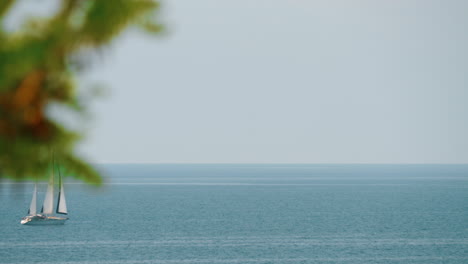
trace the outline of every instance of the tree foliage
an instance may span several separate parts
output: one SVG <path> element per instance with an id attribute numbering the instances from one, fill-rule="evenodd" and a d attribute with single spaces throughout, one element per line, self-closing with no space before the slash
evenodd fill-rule
<path id="1" fill-rule="evenodd" d="M 19 30 L 9 31 L 4 28 L 4 21 L 17 0 L 0 0 L 0 176 L 18 180 L 33 178 L 46 178 L 50 169 L 52 154 L 58 159 L 61 167 L 71 175 L 90 183 L 100 184 L 101 180 L 99 173 L 91 164 L 77 156 L 74 149 L 81 136 L 80 132 L 69 128 L 47 115 L 47 108 L 56 103 L 78 114 L 83 114 L 83 106 L 77 97 L 75 80 L 77 71 L 83 67 L 83 56 L 94 50 L 102 50 L 118 35 L 132 26 L 136 26 L 149 33 L 159 33 L 160 27 L 156 22 L 155 13 L 158 9 L 158 2 L 151 0 L 62 0 L 61 5 L 57 12 L 47 17 L 39 18 L 29 18 Z"/>

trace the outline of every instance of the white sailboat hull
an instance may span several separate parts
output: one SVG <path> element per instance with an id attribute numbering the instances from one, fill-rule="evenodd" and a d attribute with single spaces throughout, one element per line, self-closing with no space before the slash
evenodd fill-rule
<path id="1" fill-rule="evenodd" d="M 26 225 L 63 225 L 68 218 L 64 217 L 51 216 L 39 215 L 32 215 L 30 216 L 22 217 L 21 224 Z"/>

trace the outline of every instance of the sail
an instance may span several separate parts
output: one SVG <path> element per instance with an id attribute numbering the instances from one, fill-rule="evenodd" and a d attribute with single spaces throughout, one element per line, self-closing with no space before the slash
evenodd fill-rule
<path id="1" fill-rule="evenodd" d="M 65 196 L 63 183 L 61 175 L 59 169 L 59 180 L 60 188 L 58 198 L 56 213 L 63 214 L 68 214 L 67 209 Z"/>
<path id="2" fill-rule="evenodd" d="M 54 174 L 52 173 L 50 177 L 46 194 L 43 205 L 42 212 L 44 214 L 53 214 L 53 202 L 54 184 Z"/>
<path id="3" fill-rule="evenodd" d="M 36 215 L 37 213 L 37 183 L 35 183 L 34 188 L 33 194 L 30 206 L 28 212 L 29 215 Z"/>

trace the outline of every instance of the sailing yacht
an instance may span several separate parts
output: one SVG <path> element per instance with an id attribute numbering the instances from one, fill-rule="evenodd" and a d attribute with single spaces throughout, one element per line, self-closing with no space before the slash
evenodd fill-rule
<path id="1" fill-rule="evenodd" d="M 68 218 L 66 217 L 61 217 L 53 215 L 54 207 L 54 173 L 52 172 L 49 179 L 47 190 L 43 204 L 41 212 L 37 214 L 37 183 L 35 183 L 34 188 L 32 199 L 28 213 L 28 216 L 21 218 L 21 224 L 26 225 L 63 225 Z M 68 215 L 67 209 L 62 178 L 59 170 L 59 190 L 56 211 L 57 214 L 61 214 Z"/>

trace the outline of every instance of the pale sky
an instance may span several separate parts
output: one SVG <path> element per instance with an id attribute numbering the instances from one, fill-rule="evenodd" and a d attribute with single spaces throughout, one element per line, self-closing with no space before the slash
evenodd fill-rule
<path id="1" fill-rule="evenodd" d="M 86 139 L 79 148 L 94 162 L 267 163 L 468 163 L 468 0 L 196 0 L 163 0 L 163 20 L 168 32 L 164 37 L 152 38 L 136 33 L 127 34 L 111 47 L 95 65 L 87 79 L 106 83 L 111 88 L 109 97 L 92 102 L 94 116 Z"/>

